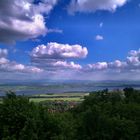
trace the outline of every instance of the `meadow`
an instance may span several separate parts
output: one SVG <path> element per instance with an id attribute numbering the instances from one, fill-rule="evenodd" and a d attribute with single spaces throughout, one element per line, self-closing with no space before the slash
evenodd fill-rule
<path id="1" fill-rule="evenodd" d="M 84 99 L 84 97 L 89 95 L 89 93 L 62 93 L 56 94 L 58 93 L 53 94 L 53 93 L 51 94 L 40 94 L 26 96 L 28 95 L 25 96 L 28 97 L 30 102 L 38 103 L 46 101 L 65 101 L 72 102 L 70 101 L 77 102 L 82 102 Z M 0 101 L 0 103 L 2 103 L 2 99 L 3 100 L 1 96 Z"/>
<path id="2" fill-rule="evenodd" d="M 73 101 L 80 102 L 84 100 L 84 97 L 89 95 L 89 93 L 61 93 L 57 94 L 40 94 L 28 97 L 30 98 L 30 101 L 35 102 L 50 101 Z"/>

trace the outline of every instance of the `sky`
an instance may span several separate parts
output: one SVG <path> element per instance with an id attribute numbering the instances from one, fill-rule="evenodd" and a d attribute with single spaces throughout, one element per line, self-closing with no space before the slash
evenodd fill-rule
<path id="1" fill-rule="evenodd" d="M 72 80 L 91 80 L 95 81 L 108 80 L 140 80 L 140 0 L 11 0 L 0 0 L 0 83 L 12 81 L 23 81 Z"/>

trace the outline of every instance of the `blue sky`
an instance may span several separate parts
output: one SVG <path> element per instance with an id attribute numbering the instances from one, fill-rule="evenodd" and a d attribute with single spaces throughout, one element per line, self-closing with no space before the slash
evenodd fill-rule
<path id="1" fill-rule="evenodd" d="M 26 81 L 31 80 L 65 79 L 70 80 L 113 80 L 140 80 L 139 73 L 140 75 L 140 52 L 139 48 L 140 44 L 140 0 L 63 0 L 13 0 L 12 2 L 9 0 L 0 0 L 0 71 L 1 81 L 13 80 L 13 81 L 22 79 Z"/>

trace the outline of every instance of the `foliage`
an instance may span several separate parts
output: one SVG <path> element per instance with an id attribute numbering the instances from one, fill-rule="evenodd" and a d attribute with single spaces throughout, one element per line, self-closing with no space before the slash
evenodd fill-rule
<path id="1" fill-rule="evenodd" d="M 64 111 L 59 109 L 62 108 L 67 104 L 59 104 L 58 108 L 56 103 L 46 104 L 43 101 L 43 104 L 35 104 L 32 102 L 30 102 L 28 98 L 23 96 L 17 96 L 12 92 L 7 93 L 3 100 L 2 104 L 0 104 L 0 140 L 139 140 L 140 138 L 140 91 L 136 90 L 132 88 L 126 88 L 122 91 L 110 91 L 106 90 L 95 92 L 90 93 L 90 95 L 85 97 L 85 100 L 81 104 L 77 104 L 74 108 L 70 108 Z M 52 112 L 51 113 L 49 104 L 54 108 L 58 111 Z"/>

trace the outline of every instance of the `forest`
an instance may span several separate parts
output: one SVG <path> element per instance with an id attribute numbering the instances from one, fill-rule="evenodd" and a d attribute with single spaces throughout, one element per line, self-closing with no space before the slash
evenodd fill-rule
<path id="1" fill-rule="evenodd" d="M 121 91 L 109 91 L 106 89 L 101 91 L 91 92 L 89 96 L 85 96 L 83 101 L 65 110 L 61 109 L 66 107 L 62 104 L 51 104 L 52 108 L 56 107 L 56 111 L 51 111 L 50 103 L 43 103 L 45 102 L 35 103 L 30 101 L 28 97 L 24 96 L 18 96 L 12 92 L 8 92 L 0 104 L 0 140 L 139 140 L 140 138 L 140 91 L 132 88 L 126 88 Z"/>

